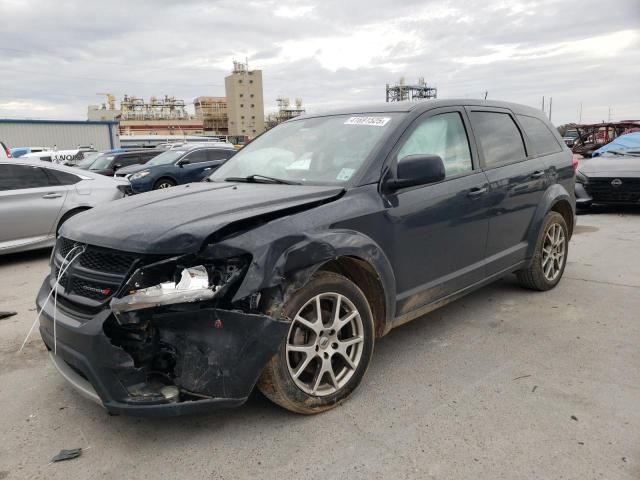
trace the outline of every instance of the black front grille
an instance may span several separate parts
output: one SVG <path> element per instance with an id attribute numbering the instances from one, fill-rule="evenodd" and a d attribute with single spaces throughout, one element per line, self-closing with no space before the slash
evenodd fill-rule
<path id="1" fill-rule="evenodd" d="M 134 254 L 83 244 L 61 237 L 58 241 L 52 267 L 52 284 L 57 279 L 60 272 L 71 260 L 75 259 L 60 278 L 58 283 L 63 289 L 58 292 L 70 301 L 93 307 L 106 302 L 118 290 L 125 280 L 127 275 L 134 267 L 141 257 Z M 77 246 L 77 250 L 72 250 Z"/>
<path id="2" fill-rule="evenodd" d="M 106 251 L 102 251 L 89 247 L 79 258 L 80 265 L 89 269 L 103 272 L 112 273 L 125 274 L 129 269 L 135 260 L 135 256 L 131 255 Z"/>
<path id="3" fill-rule="evenodd" d="M 640 178 L 625 178 L 612 177 L 608 178 L 590 178 L 585 187 L 587 191 L 595 202 L 616 203 L 636 203 L 640 202 Z"/>

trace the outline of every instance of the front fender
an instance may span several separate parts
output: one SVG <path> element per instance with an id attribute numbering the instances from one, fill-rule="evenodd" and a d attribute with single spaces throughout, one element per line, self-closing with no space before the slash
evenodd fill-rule
<path id="1" fill-rule="evenodd" d="M 550 186 L 545 192 L 535 212 L 527 234 L 527 241 L 528 245 L 527 252 L 527 258 L 533 257 L 537 243 L 537 240 L 545 218 L 548 212 L 552 210 L 553 206 L 560 201 L 567 201 L 571 206 L 573 215 L 575 215 L 575 198 L 567 191 L 563 185 L 557 183 Z"/>
<path id="2" fill-rule="evenodd" d="M 395 278 L 389 260 L 375 241 L 360 232 L 349 230 L 331 230 L 320 232 L 312 232 L 284 238 L 266 245 L 259 252 L 253 251 L 253 258 L 245 276 L 232 301 L 234 302 L 254 293 L 272 287 L 282 286 L 298 288 L 304 285 L 313 274 L 326 262 L 342 257 L 352 257 L 364 261 L 373 268 L 383 286 L 385 297 L 385 308 L 387 325 L 394 318 L 395 294 Z"/>

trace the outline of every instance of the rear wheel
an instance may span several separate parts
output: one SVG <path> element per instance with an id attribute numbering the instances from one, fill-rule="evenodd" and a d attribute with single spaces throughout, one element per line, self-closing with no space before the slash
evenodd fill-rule
<path id="1" fill-rule="evenodd" d="M 258 387 L 264 395 L 277 404 L 292 411 L 305 414 L 317 413 L 333 408 L 348 397 L 358 385 L 366 372 L 372 355 L 374 343 L 374 329 L 372 313 L 365 296 L 355 284 L 341 275 L 329 272 L 319 272 L 301 289 L 294 293 L 283 309 L 281 313 L 292 320 L 288 335 L 277 353 L 267 364 L 258 383 Z"/>
<path id="2" fill-rule="evenodd" d="M 161 178 L 155 183 L 153 188 L 154 190 L 159 189 L 163 189 L 172 187 L 176 185 L 176 184 L 173 180 L 166 178 Z"/>
<path id="3" fill-rule="evenodd" d="M 516 272 L 519 282 L 525 287 L 536 290 L 545 291 L 555 287 L 562 277 L 566 265 L 568 250 L 568 229 L 563 216 L 556 212 L 549 212 L 546 216 L 531 264 L 526 269 Z"/>

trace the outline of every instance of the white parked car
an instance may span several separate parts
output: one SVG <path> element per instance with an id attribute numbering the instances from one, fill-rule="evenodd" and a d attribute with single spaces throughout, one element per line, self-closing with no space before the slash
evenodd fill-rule
<path id="1" fill-rule="evenodd" d="M 129 187 L 129 182 L 122 179 L 116 179 L 93 173 L 37 160 L 10 159 L 0 158 L 0 237 L 0 254 L 34 249 L 52 246 L 60 226 L 70 217 L 100 204 L 122 198 Z"/>

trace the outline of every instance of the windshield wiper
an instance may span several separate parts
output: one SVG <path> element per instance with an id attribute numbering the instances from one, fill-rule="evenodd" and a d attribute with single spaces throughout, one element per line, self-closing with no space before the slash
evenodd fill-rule
<path id="1" fill-rule="evenodd" d="M 244 177 L 229 177 L 225 178 L 225 181 L 230 182 L 260 183 L 265 183 L 265 181 L 268 183 L 272 183 L 292 185 L 301 185 L 301 183 L 293 181 L 281 179 L 274 177 L 267 176 L 258 174 L 255 174 Z"/>

